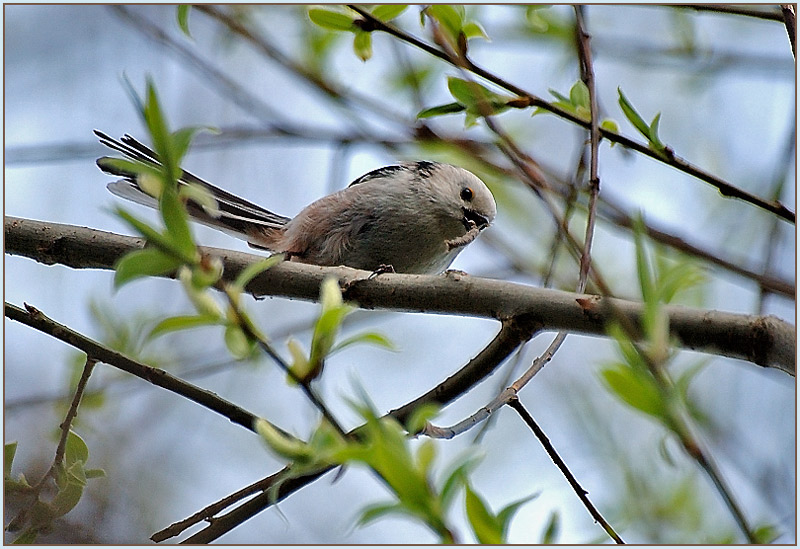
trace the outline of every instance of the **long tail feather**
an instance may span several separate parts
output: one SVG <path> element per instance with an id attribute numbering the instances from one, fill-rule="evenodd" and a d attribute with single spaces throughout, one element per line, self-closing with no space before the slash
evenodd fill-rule
<path id="1" fill-rule="evenodd" d="M 291 219 L 271 212 L 255 204 L 221 189 L 184 170 L 179 181 L 179 185 L 194 184 L 205 188 L 217 201 L 219 211 L 212 214 L 198 204 L 190 200 L 187 204 L 187 209 L 192 217 L 203 223 L 245 239 L 254 247 L 269 247 L 269 235 L 281 229 Z M 97 166 L 106 173 L 124 178 L 108 184 L 108 189 L 115 195 L 149 207 L 157 207 L 157 200 L 141 188 L 137 182 L 136 174 L 125 170 L 116 165 L 107 156 L 97 159 Z M 119 141 L 100 131 L 94 130 L 100 143 L 136 162 L 151 166 L 161 166 L 159 158 L 154 151 L 127 134 Z"/>

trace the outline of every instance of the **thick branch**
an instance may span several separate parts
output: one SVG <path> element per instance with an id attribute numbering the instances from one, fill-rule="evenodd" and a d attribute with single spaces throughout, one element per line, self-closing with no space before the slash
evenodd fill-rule
<path id="1" fill-rule="evenodd" d="M 344 288 L 345 298 L 361 307 L 482 317 L 506 321 L 522 317 L 543 330 L 564 331 L 604 336 L 607 322 L 621 313 L 637 326 L 643 309 L 640 303 L 539 288 L 503 281 L 479 278 L 452 272 L 444 276 L 412 275 L 387 273 L 369 278 L 370 273 L 343 267 L 322 267 L 291 262 L 270 269 L 253 280 L 246 289 L 253 294 L 317 300 L 321 281 L 327 276 L 336 276 Z M 675 306 L 667 306 L 671 330 L 684 348 L 750 361 L 761 366 L 777 368 L 794 375 L 796 342 L 794 326 L 773 316 L 745 315 Z M 143 240 L 86 228 L 7 217 L 4 225 L 6 253 L 25 256 L 47 264 L 59 263 L 74 268 L 110 269 L 125 252 L 142 247 Z M 205 252 L 219 256 L 225 262 L 225 276 L 232 280 L 242 269 L 262 257 L 223 249 L 204 248 Z"/>

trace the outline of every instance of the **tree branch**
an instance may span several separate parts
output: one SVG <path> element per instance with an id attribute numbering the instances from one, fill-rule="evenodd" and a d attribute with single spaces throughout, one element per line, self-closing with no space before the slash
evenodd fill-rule
<path id="1" fill-rule="evenodd" d="M 680 170 L 717 188 L 722 196 L 740 199 L 777 215 L 788 222 L 795 223 L 796 214 L 779 201 L 764 199 L 734 185 L 690 163 L 674 154 L 665 156 L 647 146 L 625 136 L 601 127 L 599 130 L 603 137 Z M 560 108 L 470 62 L 466 69 L 492 83 L 522 98 L 526 98 L 529 106 L 539 107 L 585 128 L 590 129 L 591 123 L 570 112 Z M 373 25 L 375 29 L 389 34 L 449 63 L 454 63 L 446 53 L 389 24 L 381 21 L 364 9 L 356 5 L 347 5 Z"/>
<path id="2" fill-rule="evenodd" d="M 531 415 L 524 407 L 515 395 L 508 403 L 510 407 L 514 409 L 533 432 L 548 454 L 551 459 L 567 480 L 573 490 L 595 520 L 617 544 L 623 544 L 625 543 L 612 527 L 588 498 L 588 493 L 578 482 L 546 435 Z"/>
<path id="3" fill-rule="evenodd" d="M 642 309 L 641 303 L 541 288 L 503 281 L 478 278 L 453 272 L 440 276 L 385 273 L 374 277 L 369 273 L 345 267 L 322 267 L 287 261 L 257 276 L 246 288 L 250 294 L 280 296 L 314 301 L 318 299 L 319 286 L 325 276 L 335 275 L 343 286 L 345 299 L 367 309 L 386 309 L 472 316 L 501 320 L 525 318 L 541 330 L 570 332 L 604 336 L 606 323 L 621 313 L 638 327 Z M 794 326 L 773 316 L 746 315 L 667 305 L 671 331 L 683 348 L 749 361 L 761 366 L 777 368 L 794 376 L 796 340 Z M 144 240 L 81 227 L 6 217 L 4 223 L 6 253 L 25 256 L 47 264 L 61 264 L 75 268 L 110 269 L 125 253 L 143 246 Z M 225 277 L 232 280 L 243 268 L 264 257 L 222 249 L 202 248 L 204 252 L 219 256 L 225 264 Z"/>

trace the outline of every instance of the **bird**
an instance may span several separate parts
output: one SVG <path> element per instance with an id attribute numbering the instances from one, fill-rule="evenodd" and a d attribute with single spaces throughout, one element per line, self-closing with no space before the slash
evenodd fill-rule
<path id="1" fill-rule="evenodd" d="M 314 201 L 292 218 L 279 215 L 213 185 L 182 169 L 178 181 L 179 186 L 194 185 L 202 188 L 216 200 L 216 207 L 211 208 L 189 197 L 184 200 L 188 213 L 195 220 L 243 239 L 252 247 L 286 254 L 290 260 L 325 266 L 343 265 L 369 271 L 390 270 L 398 273 L 437 274 L 447 269 L 459 253 L 493 223 L 497 213 L 495 198 L 483 181 L 468 170 L 450 164 L 421 160 L 385 166 L 362 175 L 345 188 Z M 142 175 L 107 156 L 96 159 L 102 172 L 122 178 L 107 184 L 111 194 L 157 209 L 159 200 L 142 183 Z M 95 129 L 99 142 L 138 164 L 154 168 L 162 166 L 158 154 L 128 134 L 117 140 Z"/>

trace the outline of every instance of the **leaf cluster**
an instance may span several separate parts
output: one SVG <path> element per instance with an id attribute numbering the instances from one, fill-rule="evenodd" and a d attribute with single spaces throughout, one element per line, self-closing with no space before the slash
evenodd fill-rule
<path id="1" fill-rule="evenodd" d="M 86 467 L 89 457 L 88 447 L 80 436 L 71 431 L 67 435 L 63 461 L 55 464 L 41 483 L 32 487 L 22 473 L 16 477 L 11 474 L 17 447 L 16 441 L 4 445 L 4 490 L 7 497 L 23 498 L 29 500 L 22 510 L 5 529 L 11 532 L 20 532 L 12 543 L 34 543 L 39 534 L 48 532 L 52 527 L 55 520 L 65 515 L 78 504 L 89 479 L 102 477 L 106 475 L 102 469 L 90 469 Z M 43 496 L 44 483 L 51 477 L 54 482 L 55 494 L 50 498 Z"/>

